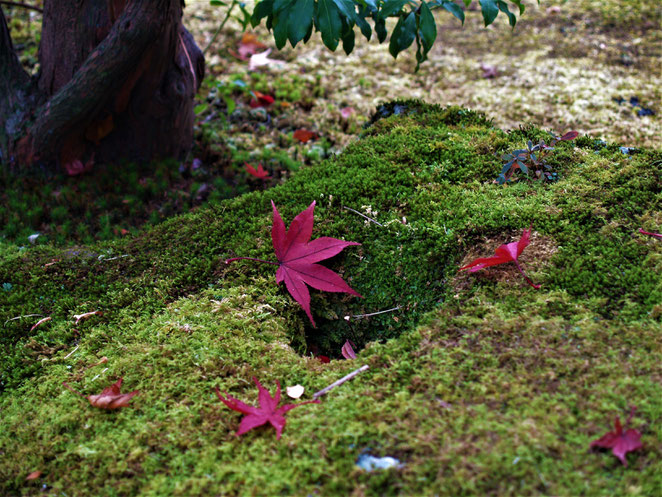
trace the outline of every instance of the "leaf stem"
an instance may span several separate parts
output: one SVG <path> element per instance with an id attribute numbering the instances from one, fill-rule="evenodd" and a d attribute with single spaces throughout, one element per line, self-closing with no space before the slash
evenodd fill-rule
<path id="1" fill-rule="evenodd" d="M 266 263 L 266 264 L 275 265 L 279 266 L 281 264 L 268 261 L 264 260 L 250 257 L 236 257 L 234 258 L 226 259 L 224 264 L 228 264 L 231 262 L 238 260 L 249 260 L 257 262 Z"/>
<path id="2" fill-rule="evenodd" d="M 62 385 L 74 393 L 84 398 L 85 398 L 85 395 L 71 387 L 67 382 L 63 382 Z"/>
<path id="3" fill-rule="evenodd" d="M 235 0 L 233 0 L 227 12 L 225 17 L 220 24 L 218 28 L 205 48 L 203 49 L 202 54 L 205 55 L 215 41 L 225 25 L 229 19 L 233 9 L 239 3 Z"/>
<path id="4" fill-rule="evenodd" d="M 538 289 L 542 286 L 532 282 L 532 280 L 525 274 L 517 260 L 512 261 L 514 262 L 517 267 L 519 271 L 528 283 L 530 285 L 536 289 Z"/>

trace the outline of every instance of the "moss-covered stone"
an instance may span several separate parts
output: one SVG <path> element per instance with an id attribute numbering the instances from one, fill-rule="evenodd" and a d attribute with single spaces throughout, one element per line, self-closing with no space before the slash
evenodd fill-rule
<path id="1" fill-rule="evenodd" d="M 662 225 L 660 152 L 643 149 L 627 156 L 615 145 L 599 146 L 590 138 L 559 144 L 551 160 L 561 178 L 555 183 L 522 182 L 506 186 L 494 184 L 502 155 L 543 134 L 533 127 L 506 134 L 472 111 L 402 101 L 409 111 L 378 120 L 339 157 L 301 171 L 282 187 L 246 195 L 172 219 L 131 238 L 83 247 L 60 248 L 0 246 L 0 302 L 1 377 L 0 488 L 7 495 L 33 495 L 43 483 L 53 495 L 593 495 L 621 494 L 654 495 L 662 489 L 659 440 L 662 433 L 661 338 L 662 303 L 662 247 L 659 241 L 636 233 L 639 226 L 655 232 Z M 333 236 L 363 243 L 328 261 L 365 299 L 313 291 L 312 309 L 319 327 L 312 330 L 302 310 L 275 280 L 272 266 L 221 262 L 234 254 L 272 260 L 270 199 L 277 204 L 286 223 L 316 199 L 314 236 Z M 365 362 L 371 370 L 327 395 L 321 403 L 292 411 L 280 443 L 270 431 L 258 430 L 234 438 L 239 416 L 225 408 L 212 393 L 214 386 L 248 402 L 256 398 L 252 375 L 269 387 L 275 382 L 305 385 L 306 397 Z M 589 442 L 606 432 L 614 415 L 623 415 L 631 403 L 638 407 L 633 426 L 642 431 L 644 448 L 630 457 L 627 470 L 608 454 L 587 454 Z M 525 285 L 514 267 L 502 266 L 472 274 L 456 273 L 459 265 L 516 238 L 531 224 L 535 231 L 521 261 L 530 277 L 543 286 L 539 292 Z M 121 377 L 127 390 L 140 389 L 132 408 L 109 413 L 96 410 L 61 386 L 63 380 L 91 395 Z M 373 454 L 399 457 L 402 468 L 366 474 L 353 465 L 359 453 L 369 449 Z M 304 355 L 308 343 L 336 357 L 346 338 L 362 349 L 356 361 L 333 360 L 329 365 Z M 105 313 L 75 325 L 72 315 L 94 310 Z M 32 314 L 53 318 L 30 333 L 37 316 L 11 319 Z M 397 311 L 364 318 L 342 319 L 396 307 Z M 24 479 L 33 469 L 45 473 L 36 483 Z M 362 212 L 380 223 L 374 224 L 344 207 Z"/>

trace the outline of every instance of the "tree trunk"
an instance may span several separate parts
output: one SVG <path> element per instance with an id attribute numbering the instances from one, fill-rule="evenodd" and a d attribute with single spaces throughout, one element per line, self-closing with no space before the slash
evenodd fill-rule
<path id="1" fill-rule="evenodd" d="M 14 53 L 4 17 L 0 8 L 0 91 L 0 152 L 2 161 L 14 169 L 35 165 L 64 168 L 70 175 L 87 171 L 97 162 L 146 161 L 167 157 L 182 157 L 192 145 L 193 99 L 204 74 L 204 62 L 202 54 L 181 22 L 182 0 L 81 0 L 75 1 L 45 0 L 41 42 L 39 52 L 40 74 L 32 80 L 22 69 Z"/>

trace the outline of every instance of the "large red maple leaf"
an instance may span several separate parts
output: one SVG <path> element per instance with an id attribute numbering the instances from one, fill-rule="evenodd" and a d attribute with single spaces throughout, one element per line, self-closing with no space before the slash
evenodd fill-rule
<path id="1" fill-rule="evenodd" d="M 345 247 L 361 244 L 328 237 L 321 237 L 310 241 L 312 233 L 315 201 L 305 210 L 296 216 L 287 230 L 283 221 L 275 205 L 272 200 L 273 217 L 272 232 L 272 240 L 278 263 L 247 257 L 239 257 L 228 259 L 226 263 L 242 259 L 257 261 L 279 266 L 276 275 L 277 283 L 285 282 L 287 290 L 302 307 L 313 325 L 316 326 L 310 310 L 310 295 L 307 285 L 322 291 L 333 292 L 342 292 L 361 297 L 358 293 L 349 286 L 339 275 L 327 268 L 316 263 L 334 256 L 341 252 Z"/>
<path id="2" fill-rule="evenodd" d="M 619 418 L 617 417 L 614 424 L 615 430 L 607 433 L 600 438 L 590 443 L 590 448 L 596 448 L 612 449 L 612 453 L 619 459 L 624 466 L 627 466 L 626 453 L 642 448 L 642 444 L 640 440 L 641 436 L 640 432 L 634 429 L 630 428 L 624 431 Z M 628 426 L 635 412 L 635 408 L 633 407 L 626 422 L 626 426 Z"/>
<path id="3" fill-rule="evenodd" d="M 239 436 L 254 428 L 261 426 L 267 423 L 271 424 L 276 430 L 277 434 L 277 439 L 280 439 L 282 431 L 286 424 L 285 413 L 294 408 L 302 405 L 321 402 L 317 400 L 308 401 L 297 404 L 288 404 L 278 407 L 280 401 L 281 391 L 280 383 L 276 380 L 277 389 L 274 397 L 272 397 L 269 391 L 261 385 L 255 376 L 253 379 L 258 387 L 259 392 L 258 397 L 259 407 L 250 406 L 241 401 L 226 394 L 226 398 L 222 396 L 217 386 L 215 390 L 217 396 L 226 406 L 245 415 L 241 421 L 236 435 Z"/>
<path id="4" fill-rule="evenodd" d="M 533 283 L 523 271 L 519 263 L 518 258 L 530 242 L 531 227 L 524 231 L 522 236 L 519 241 L 501 245 L 495 251 L 495 256 L 484 258 L 478 258 L 466 265 L 460 268 L 460 270 L 469 269 L 470 272 L 475 272 L 484 268 L 510 262 L 514 262 L 518 270 L 530 285 L 539 290 L 540 285 Z"/>

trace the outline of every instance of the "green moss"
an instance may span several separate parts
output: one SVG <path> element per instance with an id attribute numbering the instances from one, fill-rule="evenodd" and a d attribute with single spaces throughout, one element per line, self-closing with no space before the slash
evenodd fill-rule
<path id="1" fill-rule="evenodd" d="M 492 127 L 480 114 L 401 101 L 412 112 L 380 119 L 340 156 L 299 172 L 283 186 L 202 208 L 117 240 L 69 248 L 0 244 L 0 304 L 2 367 L 0 488 L 6 495 L 33 495 L 42 484 L 53 494 L 80 495 L 625 495 L 656 495 L 662 488 L 659 441 L 662 434 L 662 367 L 659 362 L 662 289 L 660 242 L 638 234 L 637 229 L 659 230 L 662 183 L 658 168 L 659 152 L 646 150 L 628 157 L 611 145 L 597 149 L 591 139 L 559 144 L 552 158 L 561 178 L 554 184 L 519 182 L 505 187 L 494 184 L 502 153 L 544 133 L 531 127 L 508 134 Z M 303 311 L 275 281 L 273 267 L 246 263 L 222 264 L 224 258 L 238 255 L 272 259 L 270 199 L 277 204 L 286 223 L 316 199 L 314 236 L 333 236 L 361 242 L 327 263 L 365 297 L 313 292 L 312 308 L 319 328 L 311 330 Z M 364 363 L 371 369 L 325 396 L 323 403 L 292 410 L 281 441 L 266 427 L 235 438 L 240 416 L 224 407 L 213 393 L 214 386 L 250 403 L 257 401 L 253 375 L 272 390 L 275 382 L 306 387 L 305 398 Z M 624 469 L 611 454 L 588 453 L 589 442 L 607 431 L 614 416 L 624 417 L 630 404 L 638 407 L 632 426 L 642 431 L 644 448 L 628 457 L 630 466 Z M 533 224 L 533 240 L 520 259 L 526 272 L 543 287 L 538 292 L 525 284 L 514 267 L 506 265 L 471 274 L 457 273 L 458 266 L 516 238 Z M 88 396 L 121 377 L 126 391 L 141 390 L 129 409 L 103 413 L 61 386 L 64 380 Z M 364 450 L 401 459 L 402 468 L 364 474 L 354 463 Z M 357 343 L 358 360 L 321 363 L 305 351 L 311 343 L 335 357 L 346 338 Z M 29 332 L 37 317 L 11 318 L 30 314 L 50 315 L 53 320 Z M 73 315 L 94 310 L 105 313 L 74 325 Z M 364 318 L 342 319 L 396 307 L 397 311 Z M 24 476 L 37 469 L 45 475 L 31 484 Z M 362 212 L 382 224 L 374 224 L 343 207 Z"/>

